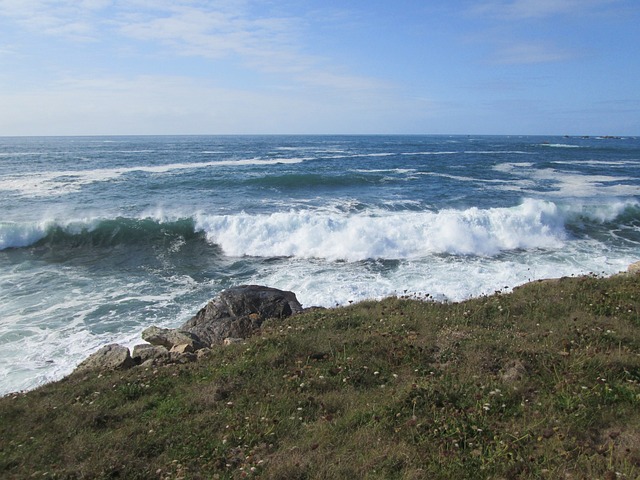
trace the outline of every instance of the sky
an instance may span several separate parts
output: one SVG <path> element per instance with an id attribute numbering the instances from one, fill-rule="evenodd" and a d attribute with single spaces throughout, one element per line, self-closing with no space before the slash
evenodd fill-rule
<path id="1" fill-rule="evenodd" d="M 212 134 L 385 134 L 640 135 L 640 0 L 209 0 L 0 0 L 0 136 L 29 135 Z"/>

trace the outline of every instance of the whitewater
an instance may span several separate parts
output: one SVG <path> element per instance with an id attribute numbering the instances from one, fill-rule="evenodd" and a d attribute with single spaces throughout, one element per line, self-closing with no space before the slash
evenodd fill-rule
<path id="1" fill-rule="evenodd" d="M 80 361 L 104 344 L 116 342 L 132 347 L 146 326 L 178 327 L 219 291 L 234 285 L 259 284 L 294 291 L 303 306 L 333 306 L 396 295 L 450 302 L 511 289 L 531 280 L 585 274 L 612 275 L 640 259 L 640 138 L 462 136 L 290 136 L 0 137 L 0 342 L 0 394 L 36 387 L 69 374 Z"/>

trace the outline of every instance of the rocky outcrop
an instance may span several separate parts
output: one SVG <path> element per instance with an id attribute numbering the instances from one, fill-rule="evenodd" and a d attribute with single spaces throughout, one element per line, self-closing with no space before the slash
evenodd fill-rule
<path id="1" fill-rule="evenodd" d="M 136 363 L 131 356 L 128 348 L 117 344 L 111 344 L 103 347 L 99 350 L 91 355 L 86 359 L 77 367 L 76 371 L 99 370 L 123 370 L 133 367 Z"/>
<path id="2" fill-rule="evenodd" d="M 273 288 L 253 285 L 244 285 L 225 290 L 213 299 L 192 318 L 180 327 L 180 330 L 194 334 L 203 342 L 209 345 L 221 344 L 227 338 L 246 338 L 252 335 L 262 324 L 267 318 L 284 318 L 303 310 L 294 293 Z"/>
<path id="3" fill-rule="evenodd" d="M 191 362 L 205 355 L 208 348 L 214 345 L 229 345 L 251 336 L 267 318 L 284 318 L 303 310 L 294 293 L 257 285 L 244 285 L 225 290 L 215 297 L 192 318 L 178 329 L 168 329 L 152 326 L 142 331 L 142 339 L 150 343 L 135 346 L 131 355 L 128 348 L 115 344 L 105 346 L 82 362 L 76 371 L 119 369 L 127 369 L 136 365 L 151 366 Z"/>
<path id="4" fill-rule="evenodd" d="M 640 274 L 640 261 L 638 261 L 628 266 L 627 272 L 631 274 Z"/>

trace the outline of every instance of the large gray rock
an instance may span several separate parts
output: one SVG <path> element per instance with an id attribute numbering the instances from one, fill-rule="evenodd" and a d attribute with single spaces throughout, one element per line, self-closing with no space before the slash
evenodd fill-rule
<path id="1" fill-rule="evenodd" d="M 263 321 L 269 318 L 284 318 L 303 310 L 294 293 L 273 288 L 254 285 L 244 285 L 227 289 L 214 298 L 193 317 L 180 327 L 180 330 L 194 334 L 201 340 L 210 345 L 221 344 L 225 338 L 246 338 L 250 336 L 262 325 Z"/>
<path id="2" fill-rule="evenodd" d="M 116 344 L 111 344 L 103 347 L 91 355 L 86 359 L 77 367 L 76 371 L 101 370 L 122 370 L 130 368 L 136 364 L 130 355 L 129 349 L 123 346 Z"/>
<path id="3" fill-rule="evenodd" d="M 141 335 L 143 340 L 147 341 L 152 345 L 164 347 L 169 350 L 178 345 L 189 345 L 195 351 L 205 347 L 206 345 L 195 335 L 189 332 L 173 329 L 166 329 L 155 326 L 151 326 L 144 330 Z"/>

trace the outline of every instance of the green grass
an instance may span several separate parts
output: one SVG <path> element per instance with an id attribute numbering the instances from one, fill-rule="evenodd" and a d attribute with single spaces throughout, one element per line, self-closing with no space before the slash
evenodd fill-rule
<path id="1" fill-rule="evenodd" d="M 640 478 L 640 275 L 620 275 L 609 278 L 584 277 L 532 283 L 515 290 L 451 305 L 396 298 L 328 310 L 316 310 L 284 320 L 268 321 L 260 334 L 244 343 L 215 349 L 198 363 L 100 374 L 77 374 L 27 393 L 9 395 L 0 399 L 0 478 L 161 478 L 211 478 L 326 479 L 330 478 L 407 479 L 471 479 Z"/>

